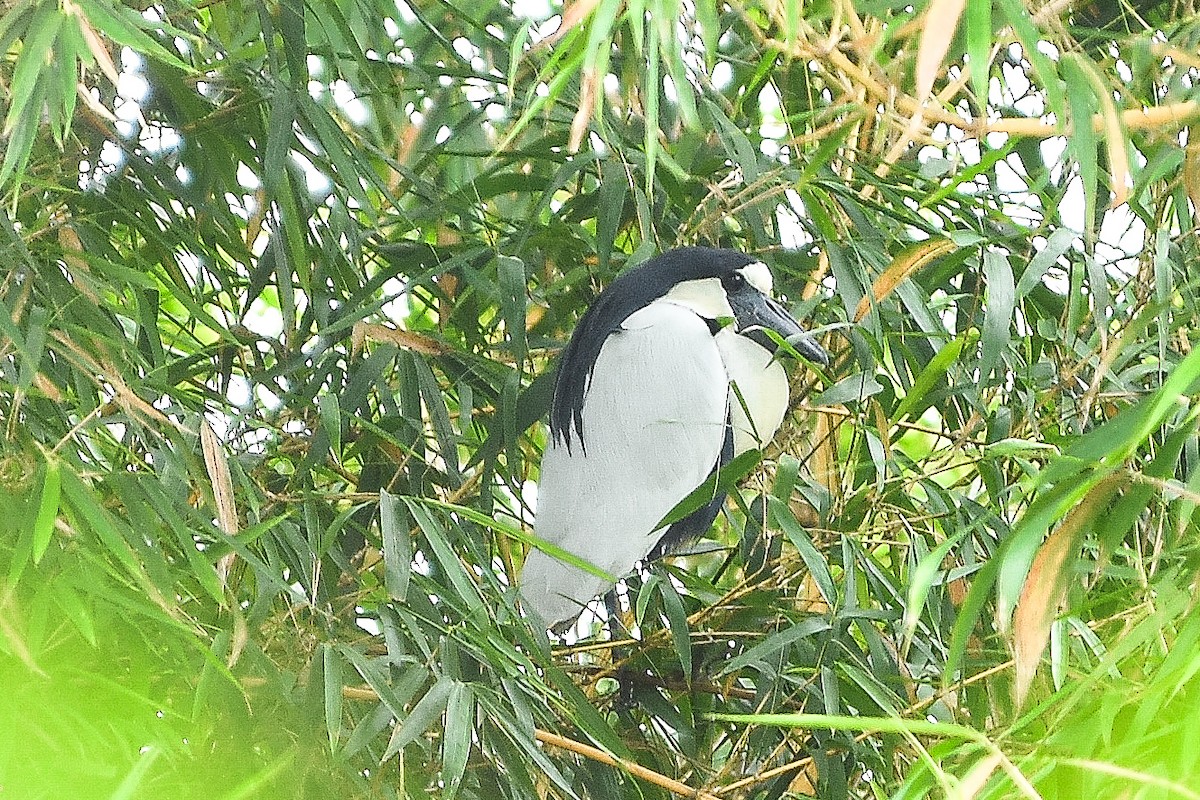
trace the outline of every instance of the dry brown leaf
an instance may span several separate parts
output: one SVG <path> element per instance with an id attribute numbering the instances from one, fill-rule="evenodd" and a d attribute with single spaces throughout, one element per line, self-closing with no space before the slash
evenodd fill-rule
<path id="1" fill-rule="evenodd" d="M 64 0 L 61 7 L 64 12 L 74 16 L 90 52 L 93 56 L 101 70 L 116 88 L 119 81 L 119 72 L 106 45 L 96 32 L 79 6 L 71 0 Z"/>
<path id="2" fill-rule="evenodd" d="M 1099 94 L 1104 128 L 1104 140 L 1107 154 L 1110 177 L 1110 189 L 1113 195 L 1110 207 L 1115 208 L 1127 202 L 1132 179 L 1129 170 L 1129 161 L 1126 149 L 1126 137 L 1121 117 L 1110 95 L 1106 91 Z"/>
<path id="3" fill-rule="evenodd" d="M 544 317 L 548 309 L 544 306 L 534 304 L 529 306 L 526 317 L 526 321 L 525 328 L 527 332 L 532 330 Z"/>
<path id="4" fill-rule="evenodd" d="M 410 124 L 405 126 L 399 140 L 396 157 L 398 162 L 402 164 L 407 164 L 411 156 L 415 151 L 415 147 L 419 140 L 424 127 L 422 124 Z M 396 171 L 396 176 L 407 174 L 402 171 Z"/>
<path id="5" fill-rule="evenodd" d="M 352 328 L 350 340 L 351 346 L 351 358 L 357 358 L 361 352 L 367 336 L 366 326 L 372 323 L 365 323 L 360 321 L 355 323 Z"/>
<path id="6" fill-rule="evenodd" d="M 358 322 L 353 327 L 351 336 L 352 353 L 356 355 L 361 349 L 362 344 L 367 340 L 390 343 L 402 349 L 433 356 L 442 355 L 452 352 L 452 348 L 428 336 L 376 323 Z"/>
<path id="7" fill-rule="evenodd" d="M 1071 557 L 1077 550 L 1088 525 L 1106 506 L 1109 500 L 1125 480 L 1123 475 L 1111 475 L 1098 483 L 1067 515 L 1057 529 L 1048 536 L 1034 558 L 1019 599 L 1013 621 L 1013 640 L 1015 675 L 1014 695 L 1018 706 L 1024 702 L 1049 638 L 1050 628 L 1065 598 Z"/>
<path id="8" fill-rule="evenodd" d="M 230 471 L 220 441 L 206 419 L 202 418 L 200 429 L 201 446 L 207 473 L 211 483 L 217 515 L 218 526 L 226 534 L 232 536 L 238 531 L 237 514 Z M 230 553 L 220 559 L 217 564 L 217 571 L 223 585 L 235 558 L 235 553 Z"/>
<path id="9" fill-rule="evenodd" d="M 562 15 L 562 19 L 559 27 L 542 41 L 539 46 L 546 47 L 551 46 L 573 29 L 582 23 L 600 4 L 601 0 L 578 0 L 565 6 Z"/>
<path id="10" fill-rule="evenodd" d="M 806 614 L 824 614 L 832 611 L 811 574 L 807 574 L 802 578 L 799 590 L 800 606 Z"/>
<path id="11" fill-rule="evenodd" d="M 244 240 L 247 251 L 256 252 L 256 243 L 262 231 L 264 219 L 268 209 L 272 208 L 271 202 L 267 195 L 265 188 L 259 186 L 254 195 L 254 206 L 246 224 Z"/>
<path id="12" fill-rule="evenodd" d="M 1188 144 L 1185 150 L 1185 154 L 1182 177 L 1185 191 L 1192 202 L 1194 216 L 1196 224 L 1200 227 L 1200 125 L 1193 124 L 1188 129 Z"/>
<path id="13" fill-rule="evenodd" d="M 891 425 L 886 411 L 881 404 L 872 397 L 870 404 L 876 425 L 876 432 L 878 433 L 882 450 L 886 459 L 891 459 Z"/>
<path id="14" fill-rule="evenodd" d="M 875 305 L 890 295 L 901 282 L 936 258 L 954 250 L 956 246 L 950 239 L 930 239 L 906 250 L 882 273 L 877 277 L 872 286 L 872 294 Z M 854 321 L 859 322 L 866 316 L 872 305 L 872 297 L 864 296 L 859 302 L 854 314 Z"/>
<path id="15" fill-rule="evenodd" d="M 816 787 L 819 781 L 819 771 L 814 760 L 809 760 L 802 769 L 797 771 L 788 787 L 789 793 L 799 796 L 817 796 L 817 791 Z"/>
<path id="16" fill-rule="evenodd" d="M 1102 134 L 1107 156 L 1110 179 L 1110 190 L 1114 196 L 1110 206 L 1114 208 L 1126 202 L 1131 181 L 1125 144 L 1125 115 L 1118 111 L 1106 80 L 1099 74 L 1091 64 L 1084 64 L 1082 71 L 1093 88 L 1100 107 L 1100 113 L 1092 117 L 1093 128 Z"/>
<path id="17" fill-rule="evenodd" d="M 459 280 L 454 272 L 444 272 L 433 279 L 448 299 L 453 300 L 457 297 Z"/>
<path id="18" fill-rule="evenodd" d="M 454 310 L 454 303 L 458 294 L 459 280 L 455 272 L 444 272 L 433 279 L 445 296 L 445 300 L 438 303 L 438 321 L 439 329 L 444 328 L 449 322 Z M 455 242 L 458 235 L 444 228 L 439 233 L 439 243 L 445 246 Z"/>
<path id="19" fill-rule="evenodd" d="M 58 387 L 43 374 L 39 372 L 34 377 L 34 385 L 49 399 L 54 402 L 61 402 L 63 397 Z"/>
<path id="20" fill-rule="evenodd" d="M 978 795 L 1002 761 L 1003 755 L 998 752 L 992 752 L 981 759 L 973 765 L 966 775 L 959 780 L 952 793 L 947 796 L 956 800 L 970 800 Z"/>
<path id="21" fill-rule="evenodd" d="M 943 61 L 953 40 L 958 24 L 965 7 L 966 0 L 932 0 L 926 12 L 924 28 L 918 48 L 915 72 L 916 96 L 917 102 L 923 102 L 931 94 L 934 81 L 941 69 Z"/>
<path id="22" fill-rule="evenodd" d="M 93 289 L 89 266 L 82 254 L 84 250 L 82 242 L 76 230 L 68 222 L 63 222 L 56 229 L 59 246 L 62 248 L 67 269 L 73 279 L 74 284 L 82 294 L 95 304 L 99 305 L 101 301 Z"/>
<path id="23" fill-rule="evenodd" d="M 249 640 L 249 629 L 241 609 L 235 607 L 234 616 L 233 634 L 231 638 L 229 654 L 226 659 L 226 664 L 229 669 L 234 669 Z"/>
<path id="24" fill-rule="evenodd" d="M 584 69 L 581 76 L 580 97 L 578 107 L 572 121 L 568 145 L 569 152 L 574 153 L 579 151 L 589 123 L 594 113 L 599 92 L 600 80 L 595 68 L 589 67 Z"/>
<path id="25" fill-rule="evenodd" d="M 110 404 L 132 417 L 142 417 L 148 420 L 182 429 L 179 425 L 156 408 L 136 394 L 125 382 L 113 364 L 108 361 L 99 361 L 89 353 L 78 343 L 62 331 L 54 331 L 52 335 L 85 371 L 94 373 L 93 379 L 100 386 L 99 379 L 103 380 L 105 389 L 113 394 Z"/>
<path id="26" fill-rule="evenodd" d="M 836 438 L 834 430 L 837 424 L 832 415 L 820 412 L 816 418 L 816 427 L 814 433 L 816 444 L 809 462 L 814 478 L 818 481 L 835 497 L 839 496 L 840 478 L 834 443 Z"/>
<path id="27" fill-rule="evenodd" d="M 1042 545 L 1035 557 L 1020 596 L 1013 622 L 1015 680 L 1015 695 L 1019 706 L 1027 693 L 1048 640 L 1050 627 L 1065 597 L 1066 583 L 1063 570 L 1068 558 L 1077 547 L 1081 526 L 1069 524 L 1078 515 L 1072 514 Z"/>

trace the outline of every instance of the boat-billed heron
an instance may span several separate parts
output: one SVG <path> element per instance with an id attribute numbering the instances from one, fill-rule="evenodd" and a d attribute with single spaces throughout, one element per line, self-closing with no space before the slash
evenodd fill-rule
<path id="1" fill-rule="evenodd" d="M 560 359 L 550 412 L 550 435 L 541 464 L 534 534 L 618 578 L 628 574 L 639 560 L 663 555 L 707 531 L 719 512 L 725 494 L 716 492 L 709 503 L 663 529 L 663 518 L 734 456 L 768 442 L 781 424 L 789 403 L 789 383 L 767 330 L 773 330 L 809 361 L 828 364 L 827 353 L 772 296 L 772 276 L 765 264 L 734 250 L 692 247 L 670 251 L 622 274 L 601 294 L 583 316 Z M 534 548 L 527 557 L 519 581 L 525 608 L 551 627 L 572 618 L 610 583 Z"/>

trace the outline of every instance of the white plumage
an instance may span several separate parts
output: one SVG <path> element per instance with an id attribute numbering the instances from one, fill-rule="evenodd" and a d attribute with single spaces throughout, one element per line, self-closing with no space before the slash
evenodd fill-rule
<path id="1" fill-rule="evenodd" d="M 626 274 L 611 286 L 582 320 L 560 366 L 551 418 L 553 431 L 542 458 L 535 533 L 619 579 L 655 549 L 666 534 L 657 526 L 667 514 L 734 454 L 767 443 L 781 424 L 788 405 L 788 378 L 764 338 L 743 335 L 768 323 L 783 335 L 804 335 L 798 325 L 770 297 L 770 274 L 763 265 L 733 251 L 697 248 L 673 251 Z M 611 583 L 534 549 L 527 556 L 520 580 L 524 606 L 550 625 L 571 618 Z M 720 497 L 665 532 L 678 540 L 703 533 L 718 511 Z M 797 346 L 814 360 L 824 362 L 826 355 L 811 339 L 798 340 Z M 735 381 L 740 401 L 729 386 Z"/>
<path id="2" fill-rule="evenodd" d="M 733 430 L 735 456 L 753 448 L 761 448 L 772 439 L 786 415 L 789 399 L 788 377 L 782 365 L 770 351 L 726 327 L 714 336 L 730 381 L 736 388 L 730 390 L 731 423 Z"/>
<path id="3" fill-rule="evenodd" d="M 702 320 L 689 310 L 661 300 L 630 316 L 620 331 L 608 337 L 596 362 L 583 410 L 583 429 L 588 432 L 586 449 L 550 442 L 543 457 L 539 486 L 536 531 L 579 557 L 618 577 L 649 552 L 658 538 L 653 531 L 662 518 L 708 476 L 720 453 L 727 410 L 724 370 L 718 350 Z M 607 588 L 605 581 L 534 549 L 525 562 L 521 582 L 526 603 L 546 621 L 555 622 L 575 615 L 583 604 Z M 664 396 L 659 390 L 664 384 L 676 390 Z"/>

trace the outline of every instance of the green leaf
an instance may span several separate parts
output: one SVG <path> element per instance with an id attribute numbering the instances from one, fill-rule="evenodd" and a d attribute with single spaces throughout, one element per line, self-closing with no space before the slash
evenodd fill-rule
<path id="1" fill-rule="evenodd" d="M 124 527 L 102 506 L 98 503 L 94 494 L 73 471 L 68 471 L 64 474 L 60 472 L 62 497 L 66 504 L 86 525 L 88 530 L 99 538 L 104 545 L 107 552 L 132 573 L 141 572 L 136 557 L 123 535 Z"/>
<path id="2" fill-rule="evenodd" d="M 1078 238 L 1076 233 L 1066 228 L 1057 228 L 1048 238 L 1046 244 L 1030 261 L 1020 275 L 1015 291 L 1017 300 L 1025 298 L 1033 288 L 1040 284 L 1044 276 L 1058 261 Z"/>
<path id="3" fill-rule="evenodd" d="M 729 492 L 761 462 L 761 452 L 755 449 L 751 449 L 737 456 L 722 467 L 682 500 L 654 527 L 657 531 L 685 518 L 709 503 L 719 494 Z"/>
<path id="4" fill-rule="evenodd" d="M 957 362 L 965 346 L 975 340 L 976 336 L 972 331 L 968 331 L 945 344 L 918 375 L 909 391 L 894 411 L 891 418 L 893 424 L 909 416 L 917 417 L 931 404 L 929 395 L 938 384 L 944 380 L 951 366 Z"/>
<path id="5" fill-rule="evenodd" d="M 977 108 L 983 108 L 989 101 L 989 79 L 991 62 L 990 53 L 992 45 L 992 0 L 967 0 L 963 23 L 966 43 L 966 51 L 969 58 L 972 90 L 975 95 Z"/>
<path id="6" fill-rule="evenodd" d="M 13 72 L 9 102 L 3 132 L 4 136 L 11 136 L 18 125 L 36 125 L 43 105 L 54 100 L 44 94 L 46 87 L 43 78 L 49 65 L 49 57 L 54 51 L 55 42 L 65 18 L 53 4 L 42 4 L 30 23 L 31 36 L 26 40 Z M 9 161 L 10 156 L 6 154 L 5 163 Z"/>
<path id="7" fill-rule="evenodd" d="M 61 483 L 60 472 L 60 463 L 51 457 L 47 460 L 44 472 L 42 491 L 37 514 L 33 528 L 32 560 L 36 564 L 40 563 L 52 538 L 56 521 L 58 516 Z"/>
<path id="8" fill-rule="evenodd" d="M 190 72 L 192 68 L 164 46 L 159 39 L 149 34 L 149 30 L 162 31 L 178 37 L 189 38 L 187 32 L 163 23 L 152 23 L 132 8 L 102 0 L 90 0 L 81 6 L 88 20 L 97 31 L 120 45 L 128 47 L 143 57 L 160 61 L 184 72 Z"/>
<path id="9" fill-rule="evenodd" d="M 151 769 L 163 752 L 160 747 L 149 746 L 140 751 L 140 757 L 122 780 L 120 784 L 110 796 L 110 800 L 131 800 L 142 793 L 143 784 L 148 778 Z"/>
<path id="10" fill-rule="evenodd" d="M 817 405 L 834 405 L 860 402 L 882 391 L 883 387 L 872 373 L 866 372 L 858 372 L 843 378 L 814 398 L 812 402 Z"/>
<path id="11" fill-rule="evenodd" d="M 1053 63 L 1038 47 L 1043 38 L 1039 33 L 1025 5 L 1018 0 L 999 0 L 998 6 L 1015 32 L 1021 44 L 1024 57 L 1032 64 L 1033 70 L 1045 90 L 1045 97 L 1053 112 L 1061 119 L 1066 118 L 1066 110 L 1063 104 L 1063 93 L 1059 91 L 1058 76 Z"/>
<path id="12" fill-rule="evenodd" d="M 342 663 L 336 648 L 326 642 L 320 648 L 323 661 L 324 695 L 324 711 L 329 744 L 332 751 L 337 751 L 340 740 L 342 720 L 342 690 L 343 686 Z"/>
<path id="13" fill-rule="evenodd" d="M 874 675 L 852 664 L 843 663 L 838 665 L 838 669 L 859 689 L 874 702 L 877 707 L 886 712 L 895 713 L 906 707 L 907 703 L 893 691 L 886 686 Z"/>
<path id="14" fill-rule="evenodd" d="M 831 627 L 828 621 L 819 617 L 811 617 L 768 636 L 765 640 L 739 655 L 724 662 L 716 672 L 717 676 L 734 674 L 745 668 L 753 666 L 757 669 L 773 670 L 784 663 L 785 651 L 797 641 L 828 631 Z"/>
<path id="15" fill-rule="evenodd" d="M 414 363 L 421 398 L 430 416 L 437 441 L 440 455 L 455 487 L 461 485 L 462 479 L 459 466 L 458 449 L 458 439 L 452 424 L 444 393 L 430 367 L 423 358 L 415 358 Z"/>
<path id="16" fill-rule="evenodd" d="M 674 587 L 669 585 L 664 581 L 660 588 L 664 610 L 675 651 L 685 680 L 690 681 L 693 671 L 692 648 L 687 615 L 680 598 Z"/>
<path id="17" fill-rule="evenodd" d="M 390 599 L 402 602 L 406 599 L 411 577 L 413 554 L 408 528 L 409 515 L 401 513 L 404 508 L 399 497 L 381 489 L 379 507 L 385 575 L 385 583 Z"/>
<path id="18" fill-rule="evenodd" d="M 982 381 L 987 381 L 993 369 L 1000 363 L 1010 344 L 1010 332 L 1016 300 L 1013 274 L 1007 255 L 991 250 L 985 250 L 982 257 L 984 277 L 986 284 L 986 307 L 980 343 L 979 375 Z"/>
<path id="19" fill-rule="evenodd" d="M 1072 132 L 1068 139 L 1070 151 L 1077 163 L 1085 197 L 1084 218 L 1087 232 L 1091 232 L 1097 205 L 1097 197 L 1100 187 L 1098 140 L 1092 125 L 1092 117 L 1100 108 L 1092 82 L 1084 72 L 1091 67 L 1073 54 L 1067 54 L 1062 61 L 1063 75 L 1066 86 L 1066 95 L 1069 101 Z"/>
<path id="20" fill-rule="evenodd" d="M 771 521 L 777 526 L 783 529 L 784 534 L 797 550 L 822 596 L 826 603 L 835 608 L 839 603 L 836 588 L 826 560 L 816 548 L 785 502 L 777 497 L 768 497 L 768 505 Z"/>
<path id="21" fill-rule="evenodd" d="M 98 647 L 100 643 L 94 612 L 89 603 L 84 601 L 77 590 L 68 586 L 60 585 L 53 587 L 53 595 L 56 606 L 63 619 L 68 620 L 90 646 Z"/>
<path id="22" fill-rule="evenodd" d="M 475 702 L 471 686 L 465 683 L 455 682 L 451 684 L 446 704 L 445 721 L 442 750 L 442 778 L 446 785 L 445 797 L 453 797 L 460 787 L 465 771 L 471 747 L 472 732 L 474 728 Z"/>
<path id="23" fill-rule="evenodd" d="M 951 549 L 957 546 L 964 538 L 972 533 L 972 529 L 967 529 L 947 538 L 922 558 L 910 575 L 907 595 L 905 599 L 903 625 L 904 635 L 902 652 L 906 652 L 911 643 L 927 599 L 938 575 L 944 571 L 944 562 Z"/>
<path id="24" fill-rule="evenodd" d="M 415 695 L 429 680 L 431 675 L 428 668 L 420 664 L 409 664 L 391 673 L 386 660 L 369 658 L 355 648 L 344 645 L 338 645 L 339 652 L 348 663 L 352 665 L 379 698 L 381 705 L 386 709 L 398 720 L 405 716 L 405 709 Z"/>
<path id="25" fill-rule="evenodd" d="M 11 82 L 10 97 L 2 133 L 7 139 L 3 161 L 0 165 L 0 187 L 4 187 L 13 177 L 20 181 L 33 148 L 34 141 L 44 106 L 63 106 L 64 98 L 51 96 L 53 67 L 46 63 L 49 54 L 53 52 L 55 40 L 63 22 L 63 17 L 53 4 L 42 4 L 29 25 L 33 33 L 25 43 L 18 58 Z"/>
<path id="26" fill-rule="evenodd" d="M 318 412 L 324 429 L 329 437 L 330 447 L 330 452 L 335 462 L 340 462 L 342 449 L 341 444 L 341 434 L 342 428 L 341 413 L 337 396 L 326 393 L 320 395 L 318 399 Z"/>
<path id="27" fill-rule="evenodd" d="M 393 731 L 381 760 L 386 761 L 433 727 L 434 723 L 442 717 L 452 692 L 457 682 L 443 676 L 421 698 L 409 713 Z"/>
<path id="28" fill-rule="evenodd" d="M 1169 415 L 1178 410 L 1184 393 L 1195 391 L 1200 377 L 1200 349 L 1192 351 L 1172 372 L 1159 390 L 1077 440 L 1062 456 L 1055 459 L 1039 474 L 1039 493 L 1022 515 L 1003 545 L 997 572 L 997 616 L 1003 626 L 1010 618 L 1036 551 L 1052 525 L 1057 522 L 1101 481 L 1122 467 L 1135 451 L 1157 431 Z"/>
<path id="29" fill-rule="evenodd" d="M 445 574 L 457 597 L 456 607 L 463 611 L 470 609 L 486 616 L 487 603 L 484 598 L 480 597 L 478 588 L 464 569 L 462 562 L 449 545 L 446 528 L 430 513 L 427 507 L 408 497 L 402 499 L 416 521 L 432 551 L 432 560 Z M 447 597 L 452 601 L 456 598 Z"/>

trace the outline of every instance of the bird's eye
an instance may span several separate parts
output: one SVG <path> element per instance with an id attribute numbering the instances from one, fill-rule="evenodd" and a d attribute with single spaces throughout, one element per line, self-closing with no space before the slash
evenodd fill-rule
<path id="1" fill-rule="evenodd" d="M 746 284 L 746 278 L 739 272 L 735 271 L 726 275 L 722 280 L 722 285 L 727 291 L 731 291 L 739 289 Z"/>

